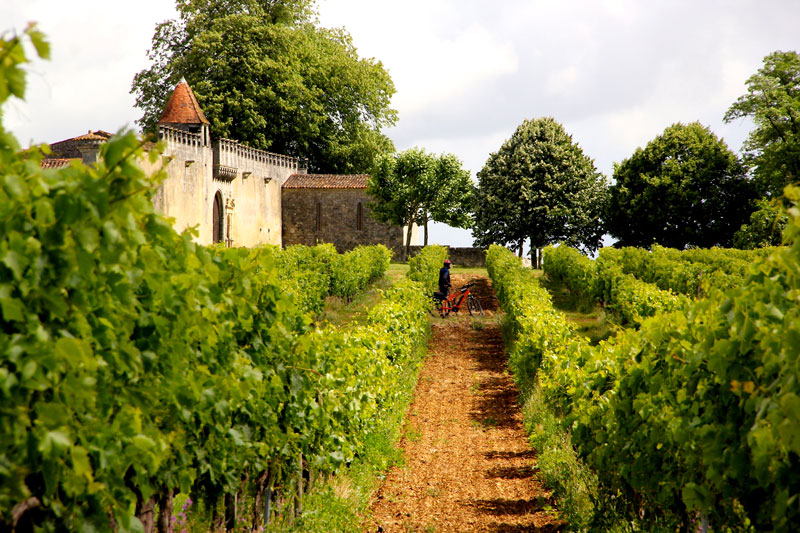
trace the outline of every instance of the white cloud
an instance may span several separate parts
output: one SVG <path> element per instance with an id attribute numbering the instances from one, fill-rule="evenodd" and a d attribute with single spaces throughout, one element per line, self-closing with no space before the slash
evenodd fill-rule
<path id="1" fill-rule="evenodd" d="M 497 151 L 503 143 L 513 134 L 513 130 L 509 131 L 502 130 L 489 132 L 480 136 L 472 136 L 460 137 L 456 136 L 438 137 L 427 137 L 423 135 L 412 139 L 408 142 L 396 147 L 401 151 L 415 146 L 422 147 L 432 153 L 451 153 L 460 158 L 465 168 L 471 170 L 471 175 L 475 180 L 477 172 L 481 170 L 490 154 Z"/>
<path id="2" fill-rule="evenodd" d="M 485 29 L 474 23 L 452 39 L 441 38 L 431 35 L 415 42 L 409 53 L 416 56 L 416 60 L 404 63 L 399 68 L 395 68 L 398 93 L 395 103 L 400 111 L 411 112 L 433 106 L 466 93 L 477 83 L 500 75 L 513 73 L 518 68 L 518 62 L 512 46 L 507 43 L 500 42 Z"/>
<path id="3" fill-rule="evenodd" d="M 512 44 L 475 21 L 463 26 L 443 24 L 452 8 L 450 2 L 434 1 L 426 2 L 414 0 L 400 4 L 394 3 L 328 0 L 320 5 L 321 23 L 326 26 L 344 25 L 353 36 L 355 44 L 362 56 L 379 58 L 389 71 L 398 91 L 392 103 L 401 114 L 412 113 L 454 98 L 470 90 L 477 83 L 500 75 L 514 73 L 518 67 L 518 60 Z"/>
<path id="4" fill-rule="evenodd" d="M 578 67 L 574 65 L 570 65 L 548 75 L 545 86 L 547 91 L 552 94 L 557 94 L 566 91 L 571 91 L 579 80 L 579 72 Z"/>

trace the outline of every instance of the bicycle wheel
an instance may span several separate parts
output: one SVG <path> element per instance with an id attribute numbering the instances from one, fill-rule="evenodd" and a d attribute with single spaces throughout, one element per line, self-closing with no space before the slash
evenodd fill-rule
<path id="1" fill-rule="evenodd" d="M 478 299 L 473 296 L 474 295 L 469 295 L 467 303 L 468 311 L 469 309 L 470 316 L 476 316 L 482 317 L 483 315 L 482 307 Z"/>

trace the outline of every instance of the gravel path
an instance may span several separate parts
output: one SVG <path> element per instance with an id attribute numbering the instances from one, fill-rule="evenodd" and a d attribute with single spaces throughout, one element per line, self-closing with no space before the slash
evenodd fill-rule
<path id="1" fill-rule="evenodd" d="M 514 532 L 529 531 L 553 532 L 563 528 L 550 494 L 537 478 L 535 470 L 536 455 L 527 443 L 514 384 L 507 367 L 494 298 L 487 280 L 483 278 L 476 282 L 477 294 L 487 311 L 485 318 L 473 321 L 465 310 L 461 317 L 435 318 L 427 363 L 421 371 L 415 397 L 406 422 L 406 436 L 401 443 L 407 464 L 392 469 L 372 504 L 373 519 L 368 532 L 455 532 L 478 531 Z M 454 277 L 454 286 L 458 287 L 475 276 Z"/>

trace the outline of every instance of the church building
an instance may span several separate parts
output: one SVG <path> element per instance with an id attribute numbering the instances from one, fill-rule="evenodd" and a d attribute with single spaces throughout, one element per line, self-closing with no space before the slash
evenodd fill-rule
<path id="1" fill-rule="evenodd" d="M 145 171 L 155 172 L 161 164 L 166 171 L 166 177 L 153 199 L 156 209 L 173 219 L 177 232 L 193 226 L 197 229 L 199 244 L 223 243 L 228 246 L 251 247 L 266 244 L 285 246 L 296 244 L 312 245 L 324 242 L 334 244 L 339 252 L 344 252 L 363 244 L 384 244 L 395 252 L 395 257 L 402 257 L 404 228 L 380 223 L 368 217 L 367 175 L 309 175 L 298 158 L 252 148 L 230 139 L 211 140 L 208 121 L 189 85 L 182 80 L 176 87 L 167 104 L 158 123 L 158 134 L 165 147 L 161 163 L 154 166 L 147 161 L 139 162 Z M 44 167 L 53 168 L 68 164 L 73 159 L 80 159 L 89 164 L 96 161 L 102 144 L 110 138 L 112 134 L 100 130 L 52 144 L 52 155 L 42 163 Z"/>

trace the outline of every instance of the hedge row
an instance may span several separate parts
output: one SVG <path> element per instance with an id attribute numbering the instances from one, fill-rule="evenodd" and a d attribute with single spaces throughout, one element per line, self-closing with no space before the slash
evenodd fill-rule
<path id="1" fill-rule="evenodd" d="M 638 324 L 645 318 L 661 312 L 682 308 L 688 301 L 685 296 L 661 289 L 650 283 L 645 282 L 626 272 L 608 249 L 601 249 L 599 258 L 593 261 L 585 257 L 578 250 L 564 246 L 544 248 L 544 269 L 546 274 L 553 279 L 560 280 L 572 291 L 580 297 L 603 304 L 608 311 L 616 315 L 622 324 Z"/>
<path id="2" fill-rule="evenodd" d="M 339 256 L 338 260 L 333 265 L 331 276 L 330 294 L 343 298 L 349 301 L 358 293 L 385 274 L 389 266 L 392 255 L 391 251 L 382 244 L 370 246 L 360 246 Z"/>
<path id="3" fill-rule="evenodd" d="M 785 235 L 791 245 L 777 250 L 754 268 L 741 286 L 698 301 L 688 308 L 643 321 L 640 330 L 626 330 L 595 348 L 567 333 L 547 306 L 502 302 L 511 311 L 522 305 L 513 323 L 532 322 L 527 334 L 543 340 L 526 342 L 527 354 L 512 354 L 521 375 L 537 378 L 543 402 L 560 415 L 581 458 L 594 469 L 599 483 L 589 524 L 591 530 L 634 527 L 647 530 L 726 529 L 792 531 L 800 518 L 800 477 L 797 473 L 800 454 L 800 385 L 796 377 L 800 359 L 800 310 L 796 300 L 800 287 L 800 189 L 787 187 L 786 196 L 794 201 Z M 501 294 L 530 301 L 532 291 L 504 288 Z"/>
<path id="4" fill-rule="evenodd" d="M 421 250 L 418 254 L 408 260 L 409 269 L 408 276 L 411 279 L 422 283 L 426 291 L 431 293 L 437 289 L 438 285 L 438 274 L 443 265 L 444 260 L 448 258 L 448 253 L 447 248 L 437 245 L 428 245 Z"/>
<path id="5" fill-rule="evenodd" d="M 653 245 L 653 253 L 669 259 L 702 265 L 707 269 L 719 270 L 740 280 L 746 276 L 753 261 L 759 260 L 764 257 L 764 250 L 738 251 L 721 248 L 713 248 L 705 249 L 701 248 L 691 249 L 684 251 Z"/>
<path id="6" fill-rule="evenodd" d="M 738 275 L 728 274 L 718 267 L 704 263 L 676 259 L 666 252 L 664 248 L 654 246 L 652 252 L 642 248 L 626 247 L 618 249 L 610 248 L 601 250 L 605 258 L 618 263 L 626 274 L 630 274 L 643 281 L 654 284 L 661 289 L 675 292 L 691 298 L 706 297 L 713 289 L 726 290 L 742 284 L 743 278 Z"/>
<path id="7" fill-rule="evenodd" d="M 273 246 L 265 247 L 270 253 L 275 254 L 279 277 L 285 289 L 293 295 L 298 306 L 316 317 L 322 312 L 325 296 L 332 295 L 349 300 L 368 285 L 382 276 L 388 268 L 392 252 L 382 245 L 362 246 L 340 255 L 332 244 L 321 244 L 313 247 L 298 245 L 290 246 L 283 250 Z"/>

